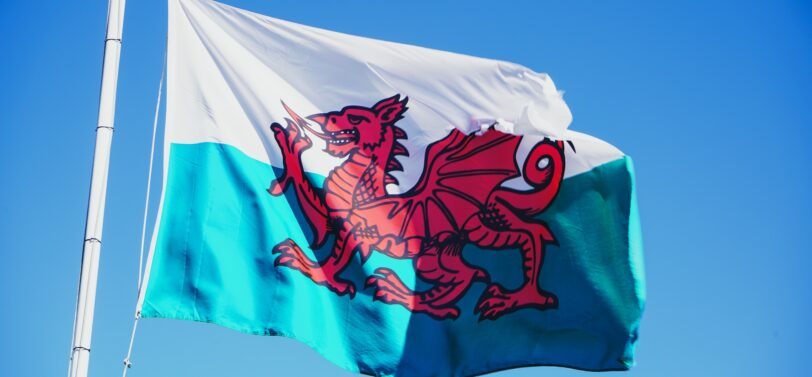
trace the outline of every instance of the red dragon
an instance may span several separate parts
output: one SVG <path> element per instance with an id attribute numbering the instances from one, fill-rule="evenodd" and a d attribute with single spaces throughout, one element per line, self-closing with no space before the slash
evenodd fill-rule
<path id="1" fill-rule="evenodd" d="M 304 119 L 283 103 L 288 115 L 286 128 L 275 122 L 270 126 L 283 155 L 284 173 L 273 182 L 267 192 L 277 197 L 292 185 L 305 217 L 313 230 L 314 238 L 311 247 L 321 247 L 331 233 L 335 238 L 332 252 L 322 260 L 311 260 L 293 240 L 287 239 L 274 247 L 275 265 L 292 268 L 340 295 L 354 296 L 356 289 L 353 283 L 339 276 L 357 251 L 364 262 L 374 250 L 398 259 L 412 259 L 417 277 L 433 286 L 422 292 L 411 290 L 391 269 L 379 268 L 365 282 L 367 288 L 375 289 L 373 299 L 403 306 L 411 311 L 425 313 L 439 319 L 456 318 L 461 314 L 456 303 L 474 282 L 490 283 L 474 309 L 481 319 L 493 319 L 522 308 L 550 309 L 559 307 L 556 296 L 539 288 L 539 278 L 547 244 L 558 244 L 546 223 L 534 218 L 549 206 L 558 193 L 564 170 L 564 142 L 545 139 L 534 146 L 527 157 L 521 174 L 515 157 L 522 137 L 490 129 L 480 135 L 467 135 L 455 129 L 445 137 L 427 146 L 423 175 L 410 191 L 400 194 L 388 194 L 385 185 L 398 182 L 389 172 L 403 169 L 396 157 L 410 155 L 399 140 L 408 138 L 406 132 L 395 124 L 406 112 L 408 99 L 395 95 L 370 107 L 348 106 L 338 111 L 312 115 Z M 487 250 L 518 249 L 522 252 L 523 285 L 512 291 L 490 280 L 488 272 L 463 260 L 462 249 L 469 242 Z M 321 188 L 314 186 L 305 175 L 300 155 L 313 145 L 305 130 L 326 141 L 326 153 L 345 160 L 330 172 Z M 520 176 L 533 188 L 527 192 L 502 187 L 503 182 Z M 320 125 L 320 131 L 310 125 L 309 120 Z"/>

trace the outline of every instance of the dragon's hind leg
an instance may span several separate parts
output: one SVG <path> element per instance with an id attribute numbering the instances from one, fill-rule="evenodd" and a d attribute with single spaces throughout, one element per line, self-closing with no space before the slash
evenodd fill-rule
<path id="1" fill-rule="evenodd" d="M 435 307 L 427 300 L 427 296 L 443 295 L 449 292 L 453 287 L 449 285 L 445 285 L 437 286 L 425 292 L 416 292 L 407 287 L 400 279 L 395 272 L 387 268 L 380 268 L 375 271 L 376 274 L 369 277 L 366 282 L 366 286 L 375 288 L 373 300 L 378 300 L 390 304 L 396 304 L 401 305 L 412 312 L 420 312 L 425 313 L 437 319 L 444 319 L 448 318 L 453 319 L 458 317 L 460 313 L 459 309 L 453 306 L 443 307 Z"/>
<path id="2" fill-rule="evenodd" d="M 457 318 L 461 311 L 454 305 L 475 281 L 489 281 L 487 273 L 483 270 L 469 265 L 462 260 L 461 249 L 462 245 L 455 240 L 454 242 L 431 246 L 414 260 L 418 278 L 435 285 L 431 288 L 421 292 L 414 291 L 404 284 L 394 271 L 386 268 L 380 268 L 375 271 L 376 275 L 370 276 L 366 282 L 367 287 L 375 287 L 376 291 L 374 298 L 387 303 L 401 305 L 413 312 L 422 312 L 439 319 L 452 318 Z"/>
<path id="3" fill-rule="evenodd" d="M 355 285 L 349 281 L 337 277 L 346 267 L 354 251 L 359 245 L 357 239 L 347 231 L 341 231 L 338 236 L 332 252 L 325 260 L 319 262 L 311 260 L 296 243 L 290 238 L 273 247 L 273 254 L 281 254 L 274 262 L 276 266 L 284 266 L 298 270 L 318 284 L 325 286 L 340 295 L 349 294 L 352 298 L 356 291 Z"/>
<path id="4" fill-rule="evenodd" d="M 483 293 L 475 310 L 480 315 L 480 319 L 495 319 L 505 314 L 527 307 L 534 307 L 540 309 L 558 308 L 558 300 L 554 294 L 546 292 L 539 287 L 539 277 L 544 258 L 545 244 L 555 242 L 552 234 L 544 222 L 526 220 L 518 216 L 506 206 L 492 202 L 482 211 L 468 220 L 464 226 L 470 241 L 483 248 L 494 249 L 517 248 L 521 250 L 523 261 L 522 267 L 524 281 L 521 287 L 515 290 L 509 290 L 498 284 L 493 284 Z"/>

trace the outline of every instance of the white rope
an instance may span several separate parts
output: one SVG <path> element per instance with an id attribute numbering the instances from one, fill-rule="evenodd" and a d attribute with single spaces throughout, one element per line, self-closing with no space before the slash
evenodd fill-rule
<path id="1" fill-rule="evenodd" d="M 140 314 L 137 314 L 134 321 L 128 351 L 127 355 L 123 361 L 124 365 L 122 377 L 126 377 L 128 370 L 132 367 L 131 358 L 133 348 L 134 340 L 137 328 L 138 321 L 140 317 Z"/>
<path id="2" fill-rule="evenodd" d="M 167 58 L 166 50 L 165 50 L 155 110 L 151 143 L 147 183 L 146 193 L 143 217 L 139 257 L 137 289 L 138 297 L 140 296 L 143 281 L 143 260 L 145 249 L 145 244 L 147 224 L 149 209 L 149 203 L 154 162 L 154 155 L 161 101 L 166 70 Z M 140 318 L 140 312 L 136 312 L 127 354 L 124 360 L 124 367 L 122 377 L 126 377 L 128 369 L 132 366 L 131 359 L 138 322 Z"/>
<path id="3" fill-rule="evenodd" d="M 166 68 L 166 51 L 164 57 L 155 110 L 150 153 L 148 175 L 144 209 L 142 227 L 140 246 L 138 277 L 137 289 L 139 293 L 142 285 L 143 273 L 143 260 L 145 249 L 145 244 L 150 193 L 154 162 L 154 156 L 155 146 L 162 94 Z"/>

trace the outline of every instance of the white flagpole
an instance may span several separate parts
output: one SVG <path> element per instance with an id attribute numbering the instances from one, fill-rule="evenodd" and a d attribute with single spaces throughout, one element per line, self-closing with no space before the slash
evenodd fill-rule
<path id="1" fill-rule="evenodd" d="M 87 215 L 78 295 L 74 326 L 69 372 L 69 377 L 86 377 L 88 373 L 90 350 L 102 232 L 110 153 L 114 122 L 116 94 L 121 45 L 125 0 L 109 0 L 98 119 Z"/>

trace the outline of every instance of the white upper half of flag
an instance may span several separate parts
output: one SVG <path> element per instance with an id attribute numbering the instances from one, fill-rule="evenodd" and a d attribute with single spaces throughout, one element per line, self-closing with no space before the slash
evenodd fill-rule
<path id="1" fill-rule="evenodd" d="M 545 136 L 573 141 L 578 153 L 568 149 L 565 176 L 572 176 L 623 156 L 619 150 L 595 138 L 567 129 L 573 116 L 549 76 L 516 64 L 349 35 L 301 25 L 249 12 L 207 0 L 170 0 L 169 6 L 168 73 L 165 145 L 214 142 L 232 145 L 254 159 L 281 167 L 282 160 L 269 126 L 289 116 L 282 106 L 282 101 L 303 116 L 337 110 L 349 105 L 371 106 L 380 100 L 396 94 L 409 98 L 409 110 L 397 125 L 407 131 L 409 139 L 402 142 L 411 151 L 411 157 L 400 157 L 405 169 L 397 177 L 405 188 L 417 180 L 426 145 L 445 136 L 455 127 L 466 133 L 479 131 L 482 124 L 490 124 L 497 120 L 507 131 L 528 136 L 519 151 L 519 164 L 531 145 Z M 314 138 L 314 145 L 303 156 L 308 171 L 325 175 L 340 161 L 324 152 L 324 141 Z"/>

